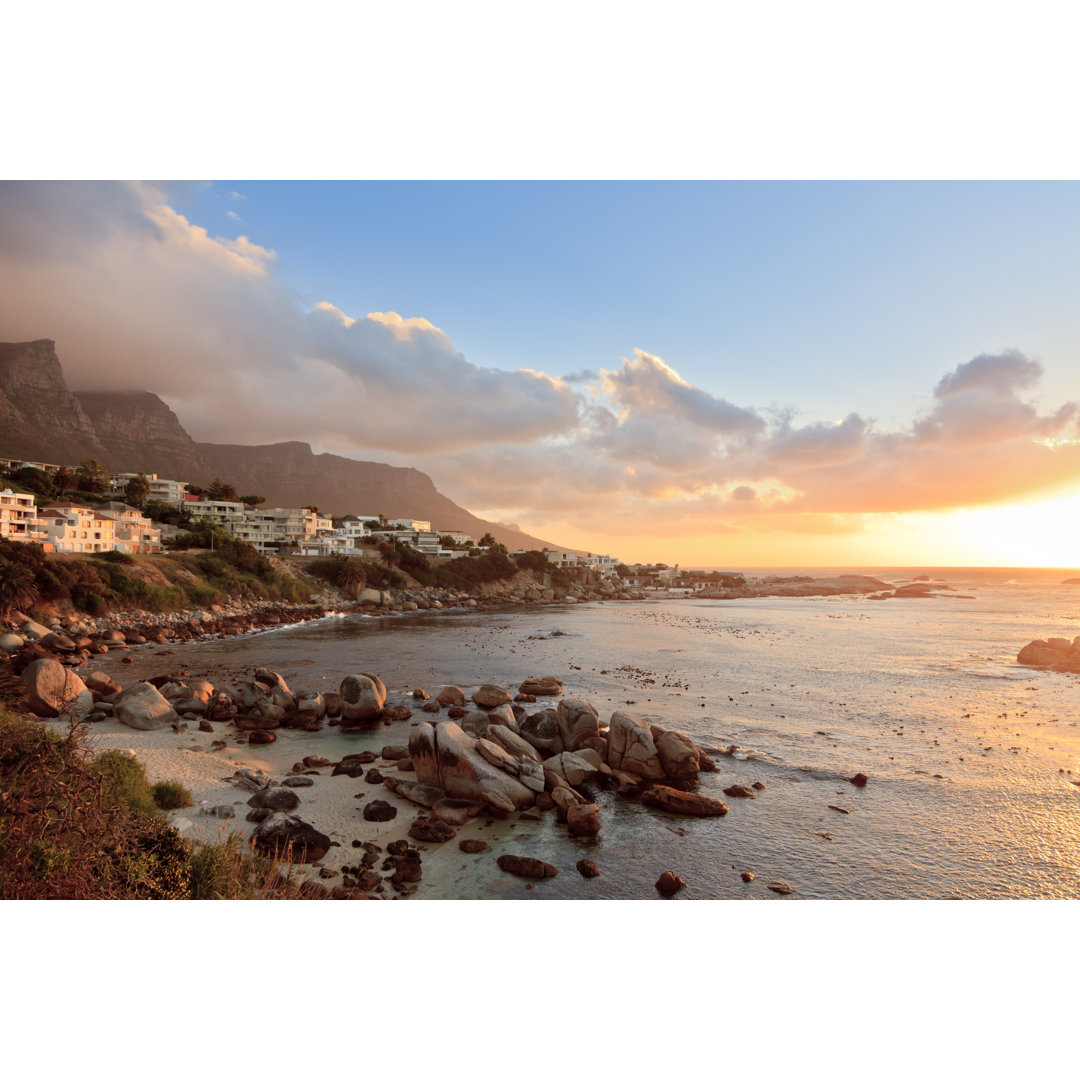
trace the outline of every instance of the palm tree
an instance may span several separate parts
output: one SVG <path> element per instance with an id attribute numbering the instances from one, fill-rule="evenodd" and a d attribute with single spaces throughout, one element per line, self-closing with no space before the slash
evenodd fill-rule
<path id="1" fill-rule="evenodd" d="M 73 471 L 65 466 L 61 466 L 54 475 L 54 479 L 58 489 L 58 498 L 62 500 L 67 491 L 72 489 L 75 481 L 75 475 Z"/>
<path id="2" fill-rule="evenodd" d="M 2 562 L 0 566 L 0 617 L 7 618 L 14 610 L 22 610 L 31 605 L 38 599 L 39 593 L 33 570 L 28 566 L 16 563 Z"/>
<path id="3" fill-rule="evenodd" d="M 340 589 L 347 594 L 351 594 L 353 599 L 357 599 L 360 591 L 366 583 L 366 576 L 359 563 L 349 560 L 344 560 L 343 564 L 338 567 L 335 577 L 335 582 Z"/>
<path id="4" fill-rule="evenodd" d="M 381 546 L 383 560 L 388 569 L 391 569 L 397 556 L 397 542 L 396 538 L 392 538 Z"/>

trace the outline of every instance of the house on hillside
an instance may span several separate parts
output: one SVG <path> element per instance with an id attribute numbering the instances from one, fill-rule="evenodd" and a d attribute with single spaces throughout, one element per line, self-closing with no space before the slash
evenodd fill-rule
<path id="1" fill-rule="evenodd" d="M 162 552 L 162 537 L 160 527 L 144 515 L 139 510 L 124 503 L 113 501 L 96 508 L 100 514 L 113 518 L 116 523 L 114 532 L 116 549 L 126 554 L 153 554 Z"/>
<path id="2" fill-rule="evenodd" d="M 162 501 L 179 508 L 184 506 L 187 494 L 187 483 L 179 481 L 160 478 L 155 472 L 145 474 L 150 490 L 148 500 Z M 137 477 L 138 473 L 110 473 L 108 496 L 122 499 L 126 497 L 126 488 L 128 483 Z"/>
<path id="3" fill-rule="evenodd" d="M 33 494 L 15 492 L 10 489 L 4 489 L 0 494 L 0 538 L 22 542 L 32 542 L 46 545 L 46 550 L 52 550 L 46 533 L 39 523 L 37 510 Z"/>
<path id="4" fill-rule="evenodd" d="M 56 552 L 93 553 L 114 550 L 116 545 L 116 521 L 97 510 L 88 508 L 71 502 L 62 502 L 40 508 L 38 518 Z"/>

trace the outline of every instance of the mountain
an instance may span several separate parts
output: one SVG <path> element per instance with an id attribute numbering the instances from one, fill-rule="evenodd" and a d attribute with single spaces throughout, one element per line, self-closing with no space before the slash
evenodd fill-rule
<path id="1" fill-rule="evenodd" d="M 315 454 L 307 443 L 291 442 L 254 446 L 195 443 L 174 413 L 157 395 L 149 392 L 70 391 L 52 341 L 45 339 L 31 342 L 0 344 L 0 456 L 71 465 L 92 457 L 113 471 L 141 471 L 204 486 L 219 477 L 243 494 L 263 494 L 268 506 L 316 505 L 326 514 L 356 513 L 421 519 L 444 531 L 460 531 L 478 537 L 488 532 L 511 549 L 547 547 L 559 551 L 570 550 L 531 536 L 517 529 L 480 519 L 438 492 L 431 478 L 416 469 L 351 459 L 328 453 Z"/>

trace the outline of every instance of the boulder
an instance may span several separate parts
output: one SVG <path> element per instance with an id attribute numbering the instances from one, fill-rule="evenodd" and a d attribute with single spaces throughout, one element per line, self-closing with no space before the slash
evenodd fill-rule
<path id="1" fill-rule="evenodd" d="M 363 810 L 364 820 L 374 822 L 385 822 L 395 819 L 398 812 L 397 808 L 384 800 L 376 799 L 366 805 Z"/>
<path id="2" fill-rule="evenodd" d="M 507 727 L 500 725 L 490 725 L 485 736 L 488 740 L 500 746 L 510 754 L 518 758 L 524 757 L 540 763 L 543 759 L 539 751 L 525 739 Z"/>
<path id="3" fill-rule="evenodd" d="M 516 875 L 533 879 L 542 879 L 556 876 L 558 872 L 557 868 L 550 864 L 534 858 L 509 854 L 505 854 L 498 857 L 497 864 L 502 871 Z"/>
<path id="4" fill-rule="evenodd" d="M 254 745 L 269 744 L 276 741 L 276 735 L 273 731 L 267 730 L 254 730 L 249 733 L 248 738 L 249 744 Z"/>
<path id="5" fill-rule="evenodd" d="M 575 865 L 581 876 L 587 879 L 591 879 L 600 876 L 600 872 L 596 865 L 593 861 L 586 859 L 582 859 Z"/>
<path id="6" fill-rule="evenodd" d="M 66 635 L 54 632 L 50 632 L 40 639 L 41 646 L 56 652 L 63 652 L 67 653 L 74 652 L 76 648 L 76 644 L 71 638 Z"/>
<path id="7" fill-rule="evenodd" d="M 22 636 L 11 633 L 0 635 L 0 650 L 9 654 L 13 654 L 19 651 L 25 645 L 25 640 Z"/>
<path id="8" fill-rule="evenodd" d="M 441 706 L 457 706 L 461 707 L 465 705 L 466 699 L 464 692 L 458 686 L 448 686 L 441 689 L 436 698 L 436 702 Z"/>
<path id="9" fill-rule="evenodd" d="M 330 849 L 331 843 L 330 838 L 296 816 L 284 813 L 275 813 L 258 825 L 251 838 L 252 846 L 261 853 L 270 857 L 302 863 L 310 863 L 320 860 Z"/>
<path id="10" fill-rule="evenodd" d="M 573 751 L 585 745 L 587 741 L 599 737 L 599 721 L 597 711 L 591 704 L 579 699 L 573 698 L 560 701 L 556 711 L 556 719 L 564 750 Z"/>
<path id="11" fill-rule="evenodd" d="M 446 797 L 446 793 L 442 788 L 425 783 L 388 776 L 383 783 L 388 789 L 415 804 L 430 808 L 437 802 Z"/>
<path id="12" fill-rule="evenodd" d="M 567 751 L 542 761 L 542 766 L 547 782 L 547 788 L 555 787 L 555 782 L 552 778 L 552 774 L 558 776 L 567 784 L 572 787 L 576 787 L 584 783 L 598 772 L 597 767 L 590 761 L 580 755 Z"/>
<path id="13" fill-rule="evenodd" d="M 655 888 L 664 896 L 670 896 L 687 887 L 684 880 L 670 871 L 665 871 L 655 884 Z"/>
<path id="14" fill-rule="evenodd" d="M 518 734 L 544 755 L 559 753 L 565 749 L 554 710 L 545 709 L 526 717 L 519 723 Z"/>
<path id="15" fill-rule="evenodd" d="M 171 705 L 152 684 L 144 682 L 127 687 L 113 698 L 114 716 L 119 722 L 139 730 L 153 730 L 169 725 L 178 723 L 179 717 Z"/>
<path id="16" fill-rule="evenodd" d="M 93 709 L 93 696 L 79 676 L 54 659 L 38 659 L 24 669 L 21 676 L 29 709 L 37 716 L 44 718 L 57 717 L 70 712 L 72 718 L 78 720 L 85 718 Z"/>
<path id="17" fill-rule="evenodd" d="M 487 802 L 499 809 L 521 809 L 533 804 L 536 794 L 519 781 L 487 761 L 477 747 L 476 740 L 470 737 L 455 722 L 447 721 L 433 725 L 426 723 L 419 724 L 410 735 L 409 748 L 418 781 L 440 787 L 450 796 L 476 802 Z"/>
<path id="18" fill-rule="evenodd" d="M 567 824 L 571 833 L 576 836 L 595 836 L 600 832 L 599 807 L 593 802 L 567 807 Z"/>
<path id="19" fill-rule="evenodd" d="M 608 764 L 612 769 L 635 774 L 647 780 L 662 780 L 666 778 L 649 725 L 642 719 L 632 714 L 617 710 L 611 718 L 608 736 Z"/>
<path id="20" fill-rule="evenodd" d="M 653 726 L 651 730 L 662 770 L 667 778 L 674 781 L 694 782 L 698 780 L 700 769 L 700 760 L 699 749 L 684 732 L 672 731 Z"/>
<path id="21" fill-rule="evenodd" d="M 104 696 L 120 692 L 121 686 L 105 673 L 100 671 L 94 671 L 85 677 L 85 685 L 90 691 Z"/>
<path id="22" fill-rule="evenodd" d="M 483 708 L 492 708 L 512 702 L 513 697 L 507 690 L 494 684 L 484 684 L 472 696 L 472 702 Z"/>
<path id="23" fill-rule="evenodd" d="M 379 677 L 363 674 L 346 676 L 340 686 L 342 726 L 344 731 L 352 723 L 366 723 L 379 720 L 386 701 L 386 691 Z"/>
<path id="24" fill-rule="evenodd" d="M 235 701 L 227 694 L 223 692 L 217 692 L 208 700 L 206 710 L 204 714 L 207 719 L 216 722 L 226 722 L 234 719 L 238 712 L 238 707 Z"/>
<path id="25" fill-rule="evenodd" d="M 278 788 L 266 789 L 255 794 L 248 800 L 247 805 L 257 809 L 265 809 L 275 812 L 288 812 L 297 808 L 300 804 L 300 798 L 290 788 L 282 787 Z"/>
<path id="26" fill-rule="evenodd" d="M 555 676 L 546 676 L 541 678 L 531 677 L 523 682 L 519 687 L 519 693 L 536 696 L 557 696 L 563 692 L 563 685 Z"/>
<path id="27" fill-rule="evenodd" d="M 728 806 L 721 801 L 700 794 L 684 792 L 664 785 L 653 785 L 642 794 L 642 803 L 649 807 L 669 812 L 695 816 L 724 816 L 728 811 Z"/>
<path id="28" fill-rule="evenodd" d="M 455 829 L 442 820 L 434 819 L 418 818 L 410 827 L 408 834 L 411 838 L 424 842 L 443 843 L 454 838 L 456 834 Z"/>
<path id="29" fill-rule="evenodd" d="M 726 796 L 733 798 L 744 798 L 751 799 L 755 798 L 755 792 L 748 787 L 741 785 L 733 785 L 722 790 Z"/>

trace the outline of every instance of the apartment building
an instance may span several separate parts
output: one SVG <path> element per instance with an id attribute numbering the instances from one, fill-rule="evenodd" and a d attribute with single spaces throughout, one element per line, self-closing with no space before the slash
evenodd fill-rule
<path id="1" fill-rule="evenodd" d="M 138 510 L 121 502 L 109 502 L 97 508 L 99 513 L 113 519 L 116 523 L 114 531 L 115 549 L 126 554 L 153 554 L 162 552 L 162 539 L 160 527 Z"/>
<path id="2" fill-rule="evenodd" d="M 69 502 L 63 502 L 39 508 L 39 522 L 56 552 L 89 553 L 111 551 L 116 547 L 116 520 L 98 511 Z"/>
<path id="3" fill-rule="evenodd" d="M 184 506 L 187 493 L 187 484 L 184 482 L 162 478 L 157 474 L 145 473 L 150 489 L 148 500 L 162 501 L 177 507 Z M 126 486 L 131 480 L 136 478 L 138 473 L 114 473 L 109 475 L 109 489 L 108 493 L 111 497 L 124 498 L 126 494 Z"/>
<path id="4" fill-rule="evenodd" d="M 0 494 L 0 537 L 10 540 L 24 542 L 46 543 L 47 535 L 39 523 L 35 500 L 32 494 L 17 493 L 9 489 L 4 489 Z"/>

